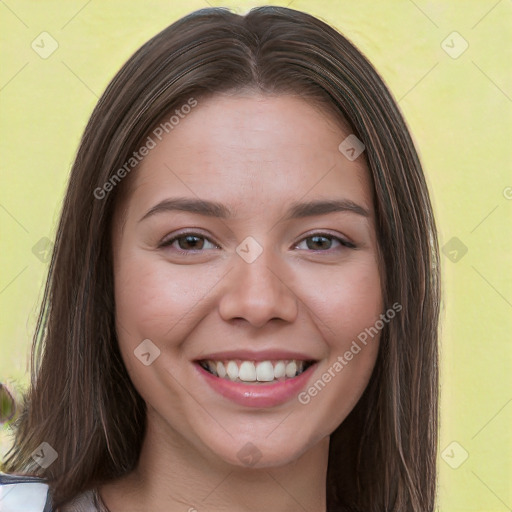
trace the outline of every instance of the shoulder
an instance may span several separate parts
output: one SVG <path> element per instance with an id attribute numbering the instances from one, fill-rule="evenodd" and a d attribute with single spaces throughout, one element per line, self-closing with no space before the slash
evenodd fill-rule
<path id="1" fill-rule="evenodd" d="M 0 473 L 0 509 L 4 512 L 52 512 L 51 503 L 48 486 L 42 478 L 22 475 L 11 475 Z"/>

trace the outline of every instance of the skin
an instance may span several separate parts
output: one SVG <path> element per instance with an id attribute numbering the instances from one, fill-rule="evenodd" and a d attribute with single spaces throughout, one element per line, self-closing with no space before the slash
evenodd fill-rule
<path id="1" fill-rule="evenodd" d="M 380 342 L 377 335 L 305 406 L 294 397 L 283 405 L 261 409 L 240 406 L 214 392 L 198 374 L 193 361 L 212 351 L 282 349 L 299 351 L 318 361 L 305 389 L 320 378 L 347 351 L 360 332 L 375 323 L 383 309 L 371 185 L 364 154 L 351 162 L 337 148 L 351 131 L 326 112 L 294 96 L 265 96 L 250 92 L 218 95 L 202 100 L 149 154 L 130 178 L 127 195 L 116 211 L 113 228 L 116 315 L 120 349 L 131 379 L 148 406 L 147 431 L 137 469 L 124 478 L 100 487 L 100 495 L 111 512 L 220 510 L 255 511 L 324 511 L 329 436 L 357 403 L 371 376 Z M 182 211 L 160 211 L 141 220 L 158 202 L 175 196 L 217 201 L 232 210 L 232 218 L 223 219 Z M 344 211 L 286 220 L 284 215 L 292 202 L 347 198 L 369 211 L 368 217 Z M 159 357 L 146 367 L 133 354 L 143 339 L 150 339 L 160 350 Z M 250 235 L 264 250 L 254 262 L 248 263 L 235 252 L 238 245 Z M 189 230 L 204 237 L 195 251 L 182 239 L 162 248 L 161 243 Z M 249 466 L 236 455 L 249 442 L 262 454 L 256 465 Z M 315 245 L 306 237 L 325 232 L 332 236 Z M 354 243 L 356 248 L 343 247 L 335 237 Z"/>

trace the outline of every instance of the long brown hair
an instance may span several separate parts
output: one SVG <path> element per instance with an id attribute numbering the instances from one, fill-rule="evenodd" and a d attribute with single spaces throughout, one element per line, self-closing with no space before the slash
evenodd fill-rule
<path id="1" fill-rule="evenodd" d="M 32 351 L 32 379 L 16 429 L 16 439 L 2 470 L 46 477 L 57 506 L 102 482 L 119 477 L 136 468 L 145 428 L 145 404 L 131 382 L 120 355 L 114 322 L 113 275 L 110 232 L 112 219 L 121 187 L 115 186 L 119 173 L 165 113 L 172 113 L 190 100 L 248 88 L 270 94 L 294 94 L 326 106 L 333 115 L 348 122 L 354 134 L 363 142 L 373 187 L 378 243 L 382 258 L 383 298 L 386 309 L 396 302 L 403 306 L 399 316 L 383 327 L 378 358 L 368 387 L 353 411 L 331 436 L 327 484 L 328 510 L 427 512 L 435 509 L 438 390 L 437 347 L 440 293 L 438 243 L 434 219 L 422 168 L 407 128 L 395 101 L 372 65 L 345 37 L 323 22 L 305 13 L 285 8 L 268 6 L 253 9 L 244 17 L 219 8 L 202 9 L 180 19 L 143 45 L 117 73 L 98 103 L 85 130 L 71 174 L 57 235 Z M 36 465 L 30 455 L 44 441 L 55 449 L 59 456 L 47 469 Z"/>

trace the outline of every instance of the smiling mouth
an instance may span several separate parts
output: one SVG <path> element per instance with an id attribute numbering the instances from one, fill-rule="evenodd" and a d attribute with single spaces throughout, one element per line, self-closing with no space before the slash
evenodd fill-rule
<path id="1" fill-rule="evenodd" d="M 247 384 L 257 384 L 281 382 L 292 379 L 300 375 L 316 362 L 312 360 L 308 361 L 304 360 L 268 360 L 264 361 L 232 360 L 217 361 L 213 360 L 201 360 L 196 362 L 206 371 L 215 376 L 229 381 Z"/>

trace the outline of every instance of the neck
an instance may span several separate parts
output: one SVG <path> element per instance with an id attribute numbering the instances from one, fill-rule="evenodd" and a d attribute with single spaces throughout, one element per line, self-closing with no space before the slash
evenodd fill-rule
<path id="1" fill-rule="evenodd" d="M 100 495 L 110 512 L 129 512 L 137 510 L 150 510 L 156 512 L 199 512 L 203 510 L 210 512 L 233 510 L 244 512 L 259 510 L 271 510 L 277 512 L 307 511 L 312 512 L 326 512 L 326 479 L 329 445 L 329 438 L 324 438 L 296 459 L 280 466 L 256 469 L 231 465 L 198 448 L 174 432 L 169 436 L 169 427 L 150 415 L 148 419 L 147 428 L 137 468 L 126 476 L 99 487 Z"/>

